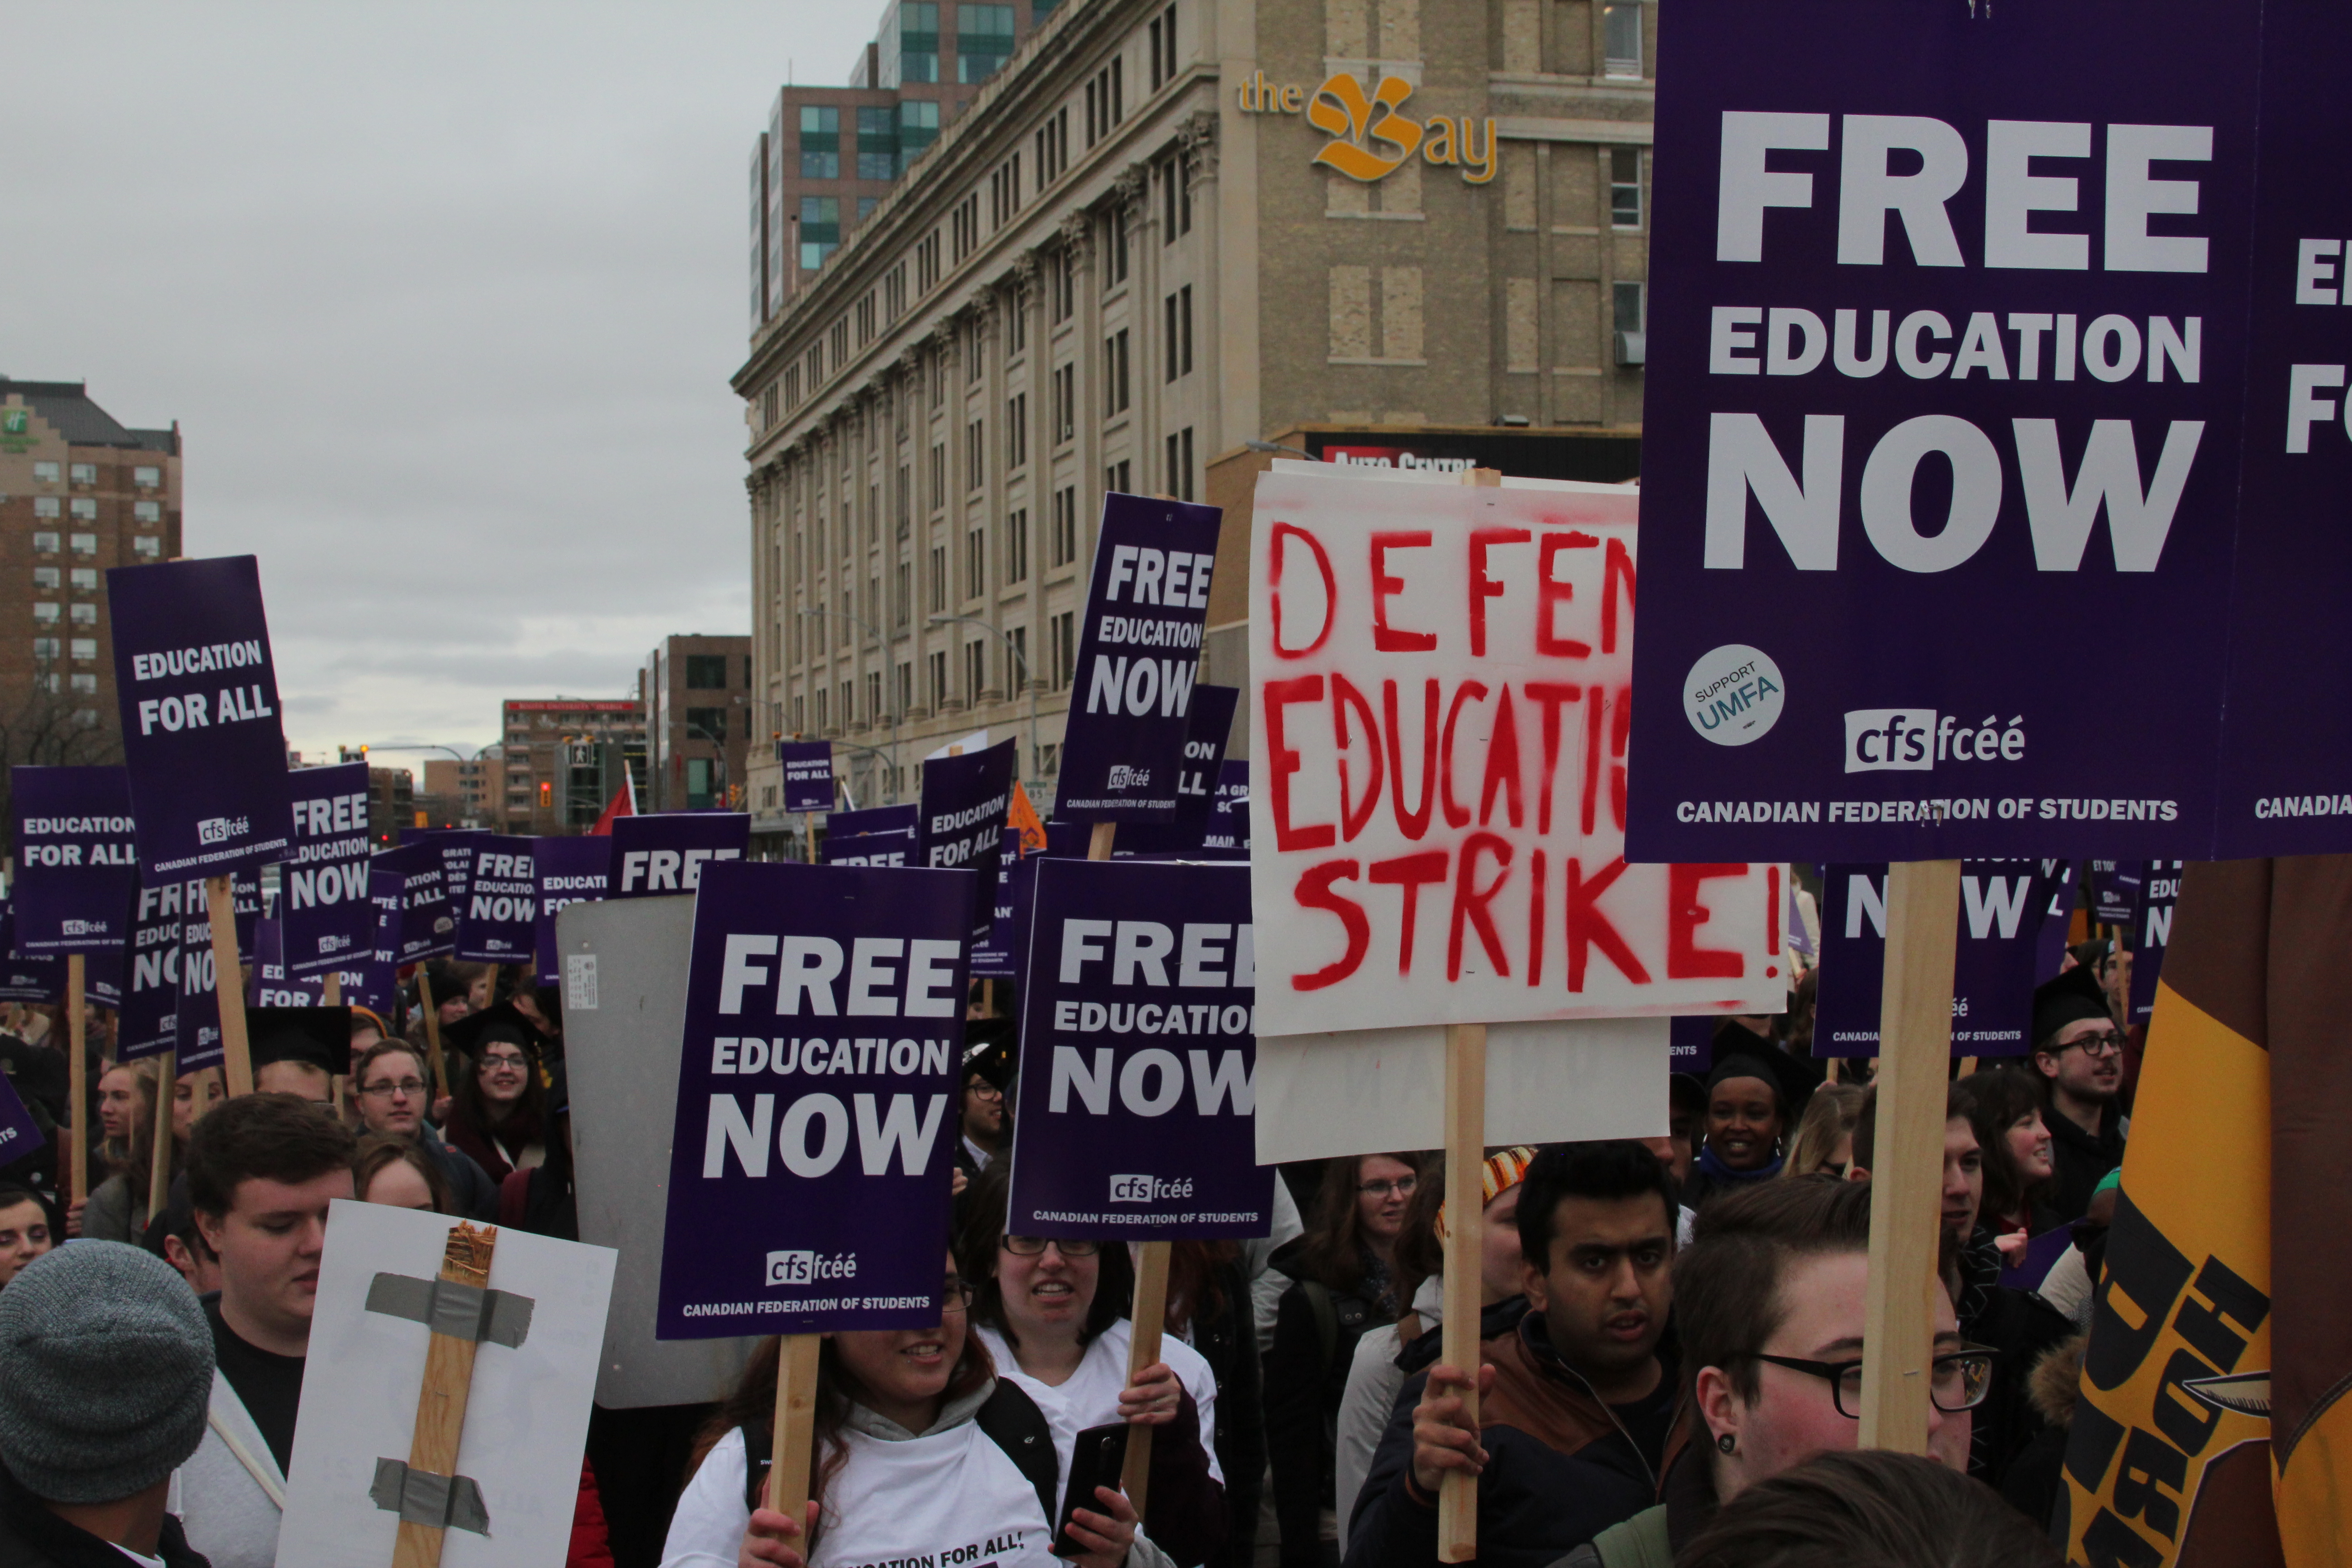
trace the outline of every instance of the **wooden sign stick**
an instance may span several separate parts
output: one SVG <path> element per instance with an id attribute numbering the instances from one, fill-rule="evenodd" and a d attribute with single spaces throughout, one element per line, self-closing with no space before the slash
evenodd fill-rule
<path id="1" fill-rule="evenodd" d="M 1468 1421 L 1475 1427 L 1480 1408 L 1476 1382 L 1480 1362 L 1484 1136 L 1486 1025 L 1455 1024 L 1446 1028 L 1445 1127 L 1446 1240 L 1444 1249 L 1442 1357 L 1445 1363 L 1467 1373 L 1471 1384 L 1461 1394 Z M 1477 1482 L 1474 1474 L 1449 1470 L 1444 1476 L 1439 1500 L 1439 1558 L 1450 1563 L 1469 1561 L 1477 1555 Z"/>
<path id="2" fill-rule="evenodd" d="M 818 1383 L 821 1334 L 796 1334 L 782 1336 L 770 1465 L 765 1495 L 765 1505 L 806 1527 L 814 1445 L 814 1408 Z M 800 1548 L 805 1553 L 805 1539 Z"/>
<path id="3" fill-rule="evenodd" d="M 84 1204 L 89 1196 L 89 1147 L 97 1129 L 89 1113 L 89 1091 L 86 1050 L 87 1009 L 85 994 L 85 954 L 78 952 L 68 954 L 66 985 L 68 1025 L 68 1072 L 73 1126 L 70 1152 L 69 1198 L 74 1205 Z"/>
<path id="4" fill-rule="evenodd" d="M 454 1479 L 478 1341 L 434 1331 L 430 1338 L 408 1461 L 409 1469 Z M 486 1289 L 498 1233 L 461 1221 L 450 1231 L 438 1279 Z M 442 1527 L 415 1524 L 404 1519 L 398 1526 L 392 1568 L 438 1568 L 446 1533 Z"/>
<path id="5" fill-rule="evenodd" d="M 150 1218 L 162 1215 L 167 1207 L 172 1172 L 174 1123 L 173 1116 L 176 1096 L 176 1050 L 167 1048 L 159 1056 L 158 1090 L 152 1142 L 147 1209 Z"/>
<path id="6" fill-rule="evenodd" d="M 228 1096 L 236 1097 L 252 1093 L 254 1085 L 245 1012 L 243 971 L 237 945 L 235 921 L 233 876 L 222 875 L 205 879 Z"/>
<path id="7" fill-rule="evenodd" d="M 331 1075 L 331 1096 L 338 1116 L 347 1116 L 349 1112 L 348 1089 L 349 1073 L 345 1071 Z M 321 1005 L 341 1006 L 342 975 L 339 967 L 327 972 L 322 984 Z M 348 1045 L 344 1059 L 348 1067 Z"/>
<path id="8" fill-rule="evenodd" d="M 1959 860 L 1898 862 L 1890 867 L 1870 1237 L 1868 1249 L 1860 1445 L 1909 1454 L 1926 1454 L 1927 1444 L 1939 1230 L 1942 1149 L 1960 887 Z"/>
<path id="9" fill-rule="evenodd" d="M 427 964 L 420 962 L 416 973 L 420 1003 L 425 1021 L 430 1066 L 436 1097 L 446 1097 L 448 1092 L 436 1003 L 432 993 Z"/>

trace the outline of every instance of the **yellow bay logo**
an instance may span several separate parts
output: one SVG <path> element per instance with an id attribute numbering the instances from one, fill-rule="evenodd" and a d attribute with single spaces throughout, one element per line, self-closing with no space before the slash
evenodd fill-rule
<path id="1" fill-rule="evenodd" d="M 1273 84 L 1259 71 L 1238 89 L 1238 105 L 1245 113 L 1303 113 L 1309 125 L 1331 137 L 1311 161 L 1360 183 L 1377 183 L 1418 153 L 1429 164 L 1459 166 L 1465 183 L 1481 185 L 1493 180 L 1496 171 L 1496 121 L 1433 116 L 1423 122 L 1401 111 L 1416 89 L 1403 76 L 1383 76 L 1368 94 L 1362 82 L 1348 72 L 1334 72 L 1308 95 L 1299 86 Z"/>

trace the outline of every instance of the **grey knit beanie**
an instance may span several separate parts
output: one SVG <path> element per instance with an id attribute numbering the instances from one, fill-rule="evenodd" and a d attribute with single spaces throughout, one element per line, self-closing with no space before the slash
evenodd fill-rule
<path id="1" fill-rule="evenodd" d="M 204 1435 L 215 1365 L 214 1342 L 204 1311 L 187 1284 L 171 1266 L 134 1246 L 79 1239 L 33 1260 L 0 1290 L 0 1461 L 35 1496 L 55 1502 L 100 1503 L 129 1498 L 169 1474 L 194 1453 Z"/>

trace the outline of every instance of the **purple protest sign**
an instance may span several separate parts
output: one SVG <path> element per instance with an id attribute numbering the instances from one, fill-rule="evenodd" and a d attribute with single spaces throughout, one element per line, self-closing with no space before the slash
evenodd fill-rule
<path id="1" fill-rule="evenodd" d="M 177 1059 L 176 1070 L 183 1074 L 225 1062 L 225 1044 L 220 1021 L 216 963 L 204 882 L 193 880 L 177 884 L 181 924 L 180 965 L 181 990 L 175 1011 Z M 168 903 L 172 894 L 168 887 L 163 893 Z"/>
<path id="2" fill-rule="evenodd" d="M 289 979 L 322 973 L 362 961 L 372 949 L 377 913 L 368 897 L 369 863 L 373 847 L 368 817 L 368 763 L 361 762 L 289 772 L 287 778 L 295 843 L 280 870 L 283 937 Z"/>
<path id="3" fill-rule="evenodd" d="M 932 868 L 967 868 L 977 873 L 980 888 L 992 890 L 972 910 L 974 941 L 985 941 L 992 924 L 1003 830 L 1007 826 L 1018 743 L 1010 740 L 969 754 L 932 758 L 922 764 L 919 863 Z"/>
<path id="4" fill-rule="evenodd" d="M 2347 676 L 2343 647 L 2313 633 L 2338 617 L 2343 452 L 2283 508 L 2258 510 L 2241 482 L 2294 448 L 2293 359 L 2346 357 L 2311 336 L 2335 315 L 2294 310 L 2298 236 L 2345 233 L 2329 134 L 2268 150 L 2313 224 L 2256 240 L 2257 124 L 2295 90 L 2259 86 L 2269 7 L 2217 34 L 2210 11 L 2179 0 L 2084 0 L 2061 6 L 1882 6 L 1843 0 L 1698 0 L 1662 14 L 1654 156 L 1683 194 L 1657 205 L 1650 251 L 1639 616 L 1636 620 L 1626 855 L 1634 861 L 2211 854 L 2223 755 L 2244 754 L 2238 778 L 2342 777 L 2347 714 L 2315 732 L 2314 715 Z M 2148 626 L 2126 681 L 2050 679 L 2049 627 Z M 2324 844 L 2252 834 L 2235 855 L 2346 847 L 2352 819 L 2339 816 Z M 2228 747 L 2245 694 L 2265 694 L 2269 741 Z M 2347 115 L 2332 82 L 2298 110 L 2335 125 Z"/>
<path id="5" fill-rule="evenodd" d="M 637 816 L 614 820 L 611 836 L 611 878 L 606 897 L 616 899 L 694 893 L 708 863 L 741 860 L 749 846 L 750 815 L 720 812 L 682 812 Z"/>
<path id="6" fill-rule="evenodd" d="M 253 944 L 248 956 L 251 971 L 247 988 L 246 1002 L 249 1007 L 303 1005 L 307 1001 L 288 972 L 284 957 L 283 921 L 266 917 L 257 922 Z"/>
<path id="7" fill-rule="evenodd" d="M 347 970 L 342 995 L 344 1004 L 370 1007 L 390 1022 L 396 1011 L 399 998 L 399 952 L 405 918 L 403 903 L 407 875 L 395 866 L 386 867 L 381 855 L 370 865 L 369 900 L 376 908 L 376 927 L 365 962 L 356 966 L 357 979 Z"/>
<path id="8" fill-rule="evenodd" d="M 1965 862 L 1952 1006 L 1951 1055 L 1986 1057 L 2022 1055 L 2029 1051 L 2040 910 L 2046 906 L 2048 888 L 2033 862 L 2011 861 Z M 1887 868 L 1884 865 L 1833 864 L 1823 866 L 1823 933 L 1813 1052 L 1818 1057 L 1873 1057 L 1880 1054 L 1879 1033 L 1885 966 Z"/>
<path id="9" fill-rule="evenodd" d="M 119 1010 L 122 999 L 124 981 L 128 967 L 126 946 L 118 946 L 85 954 L 84 990 L 88 1001 L 93 1005 Z"/>
<path id="10" fill-rule="evenodd" d="M 527 836 L 485 835 L 472 849 L 468 890 L 458 919 L 456 955 L 461 961 L 505 964 L 527 963 L 534 954 L 537 899 L 534 867 L 534 839 Z"/>
<path id="11" fill-rule="evenodd" d="M 0 908 L 0 1000 L 41 1004 L 57 1001 L 63 994 L 66 973 L 64 958 L 17 954 L 16 948 L 16 916 L 12 900 Z"/>
<path id="12" fill-rule="evenodd" d="M 1018 973 L 1015 924 L 1019 901 L 1018 889 L 1021 857 L 1019 829 L 1003 828 L 996 868 L 992 903 L 992 918 L 985 939 L 972 944 L 969 960 L 971 976 L 976 979 L 1013 979 Z"/>
<path id="13" fill-rule="evenodd" d="M 1216 795 L 1209 826 L 1205 831 L 1201 852 L 1204 858 L 1250 859 L 1249 763 L 1227 760 L 1221 766 Z"/>
<path id="14" fill-rule="evenodd" d="M 1669 1063 L 1671 1071 L 1690 1074 L 1704 1079 L 1712 1068 L 1714 1035 L 1722 1021 L 1719 1015 L 1675 1016 L 1669 1019 Z"/>
<path id="15" fill-rule="evenodd" d="M 2130 954 L 2129 1025 L 2150 1020 L 2183 870 L 2182 862 L 2158 860 L 2147 863 Z"/>
<path id="16" fill-rule="evenodd" d="M 479 847 L 492 837 L 486 829 L 436 828 L 409 831 L 404 837 L 404 847 L 431 845 L 438 850 L 445 869 L 445 885 L 453 918 L 466 907 L 474 858 Z"/>
<path id="17" fill-rule="evenodd" d="M 258 868 L 236 871 L 232 879 L 232 905 L 236 942 L 240 955 L 253 951 L 257 924 L 263 913 L 262 890 Z"/>
<path id="18" fill-rule="evenodd" d="M 2074 1244 L 2071 1226 L 2061 1226 L 2030 1238 L 2024 1251 L 2013 1266 L 2007 1261 L 2005 1255 L 1999 1282 L 2004 1288 L 2021 1290 L 2037 1290 L 2052 1268 Z"/>
<path id="19" fill-rule="evenodd" d="M 2044 860 L 2040 863 L 2045 896 L 2040 933 L 2037 938 L 2035 972 L 2037 983 L 2055 977 L 2063 969 L 2080 886 L 2074 861 Z"/>
<path id="20" fill-rule="evenodd" d="M 1036 864 L 1031 969 L 1023 989 L 1021 1079 L 1025 1088 L 1012 1152 L 1009 1230 L 1031 1236 L 1144 1239 L 1258 1237 L 1269 1234 L 1275 1171 L 1255 1161 L 1253 930 L 1247 868 L 1240 866 L 1041 858 Z"/>
<path id="21" fill-rule="evenodd" d="M 1200 653 L 1222 514 L 1219 509 L 1117 493 L 1106 494 L 1087 605 L 1084 609 L 1055 797 L 1055 815 L 1073 822 L 1150 820 L 1177 807 L 1176 783 Z"/>
<path id="22" fill-rule="evenodd" d="M 899 867 L 919 863 L 916 835 L 910 831 L 840 835 L 829 834 L 819 845 L 820 864 L 861 867 Z"/>
<path id="23" fill-rule="evenodd" d="M 5 1076 L 0 1074 L 0 1165 L 6 1165 L 26 1158 L 48 1142 L 37 1121 Z"/>
<path id="24" fill-rule="evenodd" d="M 1178 768 L 1176 790 L 1179 805 L 1164 820 L 1123 824 L 1115 841 L 1115 858 L 1140 856 L 1199 858 L 1216 816 L 1223 759 L 1240 689 L 1201 683 L 1193 690 L 1182 759 Z"/>
<path id="25" fill-rule="evenodd" d="M 127 939 L 124 920 L 137 884 L 136 842 L 126 773 L 120 767 L 15 767 L 10 770 L 16 871 L 10 889 L 16 951 L 34 955 L 121 950 Z"/>
<path id="26" fill-rule="evenodd" d="M 177 1049 L 177 1012 L 181 986 L 180 967 L 184 917 L 181 906 L 187 884 L 174 881 L 157 888 L 139 887 L 129 907 L 129 963 L 117 1026 L 117 1058 L 134 1059 Z"/>
<path id="27" fill-rule="evenodd" d="M 606 896 L 612 858 L 609 842 L 601 838 L 541 837 L 530 840 L 536 909 L 534 941 L 537 975 L 550 984 L 562 973 L 556 943 L 556 917 L 561 910 L 571 902 L 600 900 Z"/>
<path id="28" fill-rule="evenodd" d="M 400 967 L 453 952 L 456 922 L 447 894 L 447 867 L 442 848 L 429 841 L 404 845 L 375 856 L 371 867 L 371 900 L 380 900 L 383 893 L 375 879 L 377 872 L 391 872 L 398 878 L 396 897 L 399 917 L 392 961 Z"/>
<path id="29" fill-rule="evenodd" d="M 285 792 L 286 752 L 256 558 L 241 556 L 108 569 L 107 576 L 123 742 L 142 872 L 153 881 L 171 876 L 213 876 L 279 859 L 293 840 Z"/>
<path id="30" fill-rule="evenodd" d="M 835 798 L 836 791 L 831 742 L 786 741 L 777 742 L 778 759 L 783 773 L 783 809 L 793 812 L 829 812 Z"/>
<path id="31" fill-rule="evenodd" d="M 883 833 L 903 833 L 910 836 L 917 833 L 919 820 L 919 807 L 912 803 L 855 810 L 831 812 L 827 817 L 826 827 L 829 836 L 847 837 Z"/>
<path id="32" fill-rule="evenodd" d="M 2137 908 L 2143 886 L 2143 862 L 2092 859 L 2087 864 L 2084 884 L 2087 908 L 2092 921 L 2100 925 L 2130 927 L 2136 923 Z"/>
<path id="33" fill-rule="evenodd" d="M 918 1327 L 938 1323 L 950 1200 L 948 1163 L 963 1038 L 964 945 L 975 887 L 969 871 L 854 869 L 732 861 L 706 866 L 697 892 L 656 1337 L 667 1339 Z"/>

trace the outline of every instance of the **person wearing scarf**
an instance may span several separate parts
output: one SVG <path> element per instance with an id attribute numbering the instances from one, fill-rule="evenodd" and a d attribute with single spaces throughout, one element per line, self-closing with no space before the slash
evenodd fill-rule
<path id="1" fill-rule="evenodd" d="M 1778 1174 L 1783 1164 L 1782 1137 L 1788 1121 L 1786 1099 L 1779 1078 L 1763 1059 L 1744 1054 L 1727 1057 L 1717 1062 L 1707 1081 L 1705 1117 L 1706 1138 L 1684 1192 L 1685 1205 L 1698 1211 L 1717 1194 L 1738 1190 Z"/>

